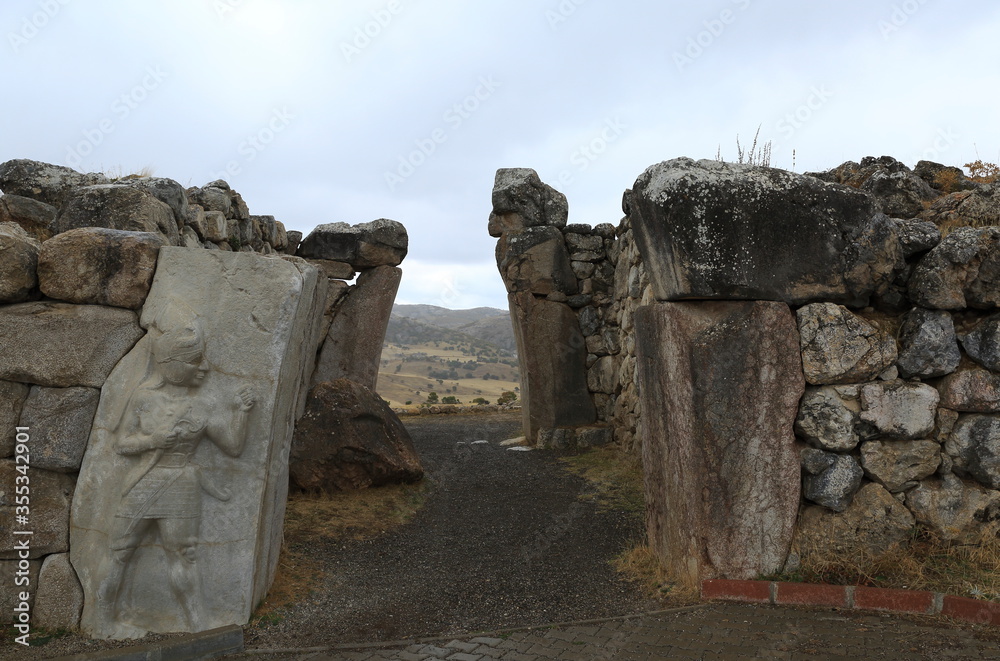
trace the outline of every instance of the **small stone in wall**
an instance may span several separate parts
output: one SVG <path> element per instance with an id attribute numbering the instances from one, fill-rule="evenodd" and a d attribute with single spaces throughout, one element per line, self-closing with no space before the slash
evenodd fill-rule
<path id="1" fill-rule="evenodd" d="M 796 313 L 799 328 L 803 367 L 807 382 L 814 385 L 855 383 L 872 380 L 897 360 L 897 351 L 895 341 L 892 336 L 869 323 L 842 306 L 832 303 L 814 303 L 803 306 Z"/>
<path id="2" fill-rule="evenodd" d="M 950 232 L 941 243 L 921 259 L 914 270 L 909 282 L 910 297 L 919 306 L 932 309 L 957 310 L 968 307 L 990 309 L 1000 304 L 1000 227 L 959 227 Z"/>
<path id="3" fill-rule="evenodd" d="M 1000 492 L 985 489 L 977 485 L 964 482 L 955 475 L 947 474 L 938 479 L 932 479 L 921 482 L 917 487 L 907 492 L 906 505 L 918 522 L 926 526 L 942 539 L 947 541 L 967 539 L 973 543 L 978 541 L 980 530 L 985 522 L 1000 519 Z"/>
<path id="4" fill-rule="evenodd" d="M 19 224 L 9 223 L 0 223 L 0 303 L 13 303 L 25 301 L 37 296 L 38 280 L 36 271 L 41 244 L 27 233 Z"/>
<path id="5" fill-rule="evenodd" d="M 858 491 L 849 507 L 841 513 L 832 512 L 828 509 L 816 506 L 806 506 L 799 518 L 792 549 L 804 558 L 813 554 L 820 556 L 839 555 L 861 551 L 872 554 L 877 554 L 885 551 L 895 544 L 904 543 L 910 536 L 916 521 L 910 511 L 882 486 L 875 483 L 867 483 Z"/>
<path id="6" fill-rule="evenodd" d="M 933 249 L 942 239 L 941 232 L 934 223 L 917 219 L 906 219 L 892 218 L 897 228 L 900 244 L 904 258 L 908 259 L 918 254 Z"/>
<path id="7" fill-rule="evenodd" d="M 854 458 L 848 455 L 829 453 L 813 448 L 807 448 L 801 451 L 802 465 L 807 474 L 803 478 L 803 496 L 808 500 L 838 512 L 844 511 L 850 504 L 853 497 L 860 487 L 864 473 Z"/>
<path id="8" fill-rule="evenodd" d="M 874 428 L 874 436 L 903 440 L 925 438 L 933 431 L 939 398 L 938 391 L 929 385 L 898 381 L 865 384 L 860 390 L 862 409 L 860 419 Z"/>
<path id="9" fill-rule="evenodd" d="M 857 389 L 854 387 L 854 397 L 848 397 L 847 388 L 834 386 L 808 387 L 800 405 L 798 415 L 795 422 L 795 431 L 802 438 L 815 447 L 824 450 L 846 452 L 854 449 L 861 440 L 857 430 L 861 407 L 857 397 Z"/>
<path id="10" fill-rule="evenodd" d="M 934 474 L 941 462 L 939 443 L 928 440 L 914 441 L 869 441 L 861 445 L 861 460 L 866 476 L 886 487 L 889 491 L 894 493 L 906 490 L 917 486 L 917 481 Z"/>
<path id="11" fill-rule="evenodd" d="M 958 366 L 961 358 L 952 317 L 948 312 L 915 308 L 904 316 L 899 335 L 900 348 L 897 363 L 901 376 L 905 378 L 915 377 L 928 378 L 940 377 L 952 373 Z"/>
<path id="12" fill-rule="evenodd" d="M 953 410 L 963 412 L 988 413 L 1000 413 L 1000 375 L 981 368 L 976 367 L 969 369 L 963 369 L 947 376 L 938 384 L 938 389 L 941 394 L 941 406 Z"/>
<path id="13" fill-rule="evenodd" d="M 978 324 L 974 329 L 962 338 L 962 345 L 969 357 L 979 364 L 994 372 L 1000 372 L 1000 315 L 992 315 Z"/>
<path id="14" fill-rule="evenodd" d="M 954 471 L 961 475 L 970 475 L 983 484 L 994 489 L 1000 489 L 1000 416 L 990 415 L 967 415 L 960 418 L 945 445 L 945 450 L 954 462 Z"/>

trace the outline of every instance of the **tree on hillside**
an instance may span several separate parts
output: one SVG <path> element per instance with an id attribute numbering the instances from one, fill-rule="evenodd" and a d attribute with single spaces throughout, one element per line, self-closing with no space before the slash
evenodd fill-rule
<path id="1" fill-rule="evenodd" d="M 512 403 L 517 400 L 518 395 L 516 393 L 509 391 L 505 391 L 499 396 L 497 400 L 497 404 L 502 406 L 507 404 Z"/>

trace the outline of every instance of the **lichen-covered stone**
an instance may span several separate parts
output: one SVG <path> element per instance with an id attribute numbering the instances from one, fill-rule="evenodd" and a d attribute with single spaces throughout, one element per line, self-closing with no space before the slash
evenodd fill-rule
<path id="1" fill-rule="evenodd" d="M 957 411 L 980 413 L 1000 413 L 1000 375 L 978 367 L 967 369 L 962 369 L 945 377 L 937 386 L 941 396 L 940 403 L 942 407 Z"/>
<path id="2" fill-rule="evenodd" d="M 983 309 L 990 309 L 1000 305 L 1000 227 L 959 227 L 950 232 L 941 243 L 922 258 L 913 271 L 909 281 L 909 296 L 919 306 L 932 309 L 957 310 L 968 307 Z"/>
<path id="3" fill-rule="evenodd" d="M 854 383 L 873 380 L 896 361 L 897 349 L 893 337 L 854 314 L 844 307 L 833 303 L 813 303 L 801 307 L 796 313 L 799 328 L 803 367 L 807 382 L 814 385 Z"/>
<path id="4" fill-rule="evenodd" d="M 952 317 L 948 312 L 915 308 L 905 315 L 899 333 L 899 353 L 896 363 L 903 378 L 915 377 L 928 378 L 940 377 L 952 373 L 958 366 L 961 358 Z"/>
<path id="5" fill-rule="evenodd" d="M 898 381 L 867 383 L 860 390 L 862 409 L 860 419 L 873 427 L 873 433 L 866 436 L 870 438 L 874 436 L 892 439 L 907 440 L 926 438 L 934 428 L 937 407 L 940 398 L 937 390 L 926 384 Z"/>
<path id="6" fill-rule="evenodd" d="M 550 186 L 542 182 L 534 170 L 526 168 L 503 168 L 497 170 L 492 195 L 493 208 L 489 218 L 488 230 L 491 236 L 500 237 L 504 232 L 539 226 L 565 227 L 568 219 L 568 204 L 564 195 Z"/>
<path id="7" fill-rule="evenodd" d="M 865 442 L 861 447 L 861 462 L 866 476 L 884 486 L 892 493 L 906 490 L 917 486 L 917 481 L 934 474 L 941 462 L 940 451 L 941 447 L 937 442 L 928 440 L 904 441 L 876 441 Z"/>
<path id="8" fill-rule="evenodd" d="M 509 293 L 528 292 L 543 296 L 557 292 L 567 295 L 578 294 L 578 283 L 561 233 L 557 228 L 545 226 L 506 231 L 496 245 L 496 257 L 499 270 Z"/>
<path id="9" fill-rule="evenodd" d="M 843 388 L 835 386 L 808 387 L 800 403 L 798 415 L 795 422 L 795 430 L 799 436 L 815 447 L 824 450 L 836 452 L 846 452 L 854 449 L 861 440 L 857 429 L 861 407 L 857 397 L 848 397 Z"/>
<path id="10" fill-rule="evenodd" d="M 107 177 L 98 173 L 82 174 L 70 168 L 26 159 L 13 159 L 0 164 L 0 189 L 6 194 L 28 197 L 58 208 L 62 206 L 66 200 L 77 188 L 108 183 Z"/>
<path id="11" fill-rule="evenodd" d="M 978 543 L 980 532 L 984 523 L 1000 519 L 1000 492 L 985 489 L 978 485 L 964 482 L 954 475 L 946 474 L 939 479 L 925 480 L 906 494 L 906 505 L 918 522 L 926 526 L 943 540 L 967 540 L 972 543 Z"/>
<path id="12" fill-rule="evenodd" d="M 60 233 L 84 227 L 98 227 L 136 232 L 149 232 L 162 234 L 170 245 L 179 245 L 180 238 L 178 226 L 171 208 L 147 191 L 124 184 L 105 184 L 78 189 L 68 198 L 57 219 L 57 226 Z"/>
<path id="13" fill-rule="evenodd" d="M 961 339 L 962 346 L 972 360 L 994 372 L 1000 372 L 1000 315 L 992 315 L 978 324 Z"/>
<path id="14" fill-rule="evenodd" d="M 37 296 L 38 280 L 37 273 L 38 257 L 41 245 L 38 241 L 30 236 L 20 225 L 4 221 L 0 226 L 0 303 L 15 303 L 25 301 Z"/>
<path id="15" fill-rule="evenodd" d="M 827 558 L 831 554 L 848 555 L 853 553 L 880 554 L 894 545 L 904 543 L 910 536 L 916 521 L 910 511 L 881 485 L 874 483 L 867 483 L 859 490 L 846 510 L 841 514 L 819 506 L 806 506 L 799 518 L 792 549 L 804 558 L 812 554 Z"/>
<path id="16" fill-rule="evenodd" d="M 945 450 L 953 461 L 953 470 L 960 475 L 970 475 L 983 484 L 993 489 L 1000 489 L 1000 416 L 992 415 L 967 415 L 959 418 L 945 445 Z"/>
<path id="17" fill-rule="evenodd" d="M 805 499 L 841 513 L 849 506 L 854 495 L 860 487 L 864 473 L 853 456 L 826 452 L 813 448 L 806 448 L 801 451 L 801 464 L 806 473 L 802 481 L 802 494 Z"/>
<path id="18" fill-rule="evenodd" d="M 387 219 L 379 219 L 373 221 L 352 226 L 342 222 L 318 225 L 301 243 L 296 254 L 309 259 L 325 259 L 349 263 L 358 271 L 379 266 L 396 266 L 402 262 L 408 251 L 408 237 L 405 227 L 399 222 Z"/>
<path id="19" fill-rule="evenodd" d="M 58 209 L 50 205 L 30 198 L 17 195 L 8 194 L 0 197 L 0 223 L 13 222 L 23 228 L 30 236 L 39 241 L 44 241 L 52 237 L 57 231 L 55 223 Z"/>

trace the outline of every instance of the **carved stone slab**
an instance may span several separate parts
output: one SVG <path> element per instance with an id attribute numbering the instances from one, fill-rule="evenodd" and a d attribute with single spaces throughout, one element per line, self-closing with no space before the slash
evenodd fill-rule
<path id="1" fill-rule="evenodd" d="M 163 247 L 140 323 L 148 332 L 116 366 L 104 386 L 89 445 L 82 466 L 71 519 L 71 559 L 86 594 L 80 628 L 98 638 L 129 638 L 152 632 L 192 632 L 246 622 L 273 579 L 279 552 L 287 484 L 287 459 L 296 411 L 304 394 L 317 344 L 324 292 L 316 269 L 304 263 L 246 254 Z"/>

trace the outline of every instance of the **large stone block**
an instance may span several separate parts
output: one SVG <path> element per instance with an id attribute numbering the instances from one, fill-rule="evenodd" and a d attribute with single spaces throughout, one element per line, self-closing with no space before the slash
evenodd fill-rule
<path id="1" fill-rule="evenodd" d="M 60 211 L 57 222 L 59 232 L 85 227 L 100 227 L 127 231 L 161 233 L 170 245 L 179 245 L 179 228 L 172 209 L 149 192 L 126 184 L 105 184 L 80 188 L 70 196 Z"/>
<path id="2" fill-rule="evenodd" d="M 596 410 L 589 393 L 586 369 L 586 342 L 580 330 L 577 316 L 568 305 L 538 298 L 529 293 L 513 293 L 508 296 L 521 370 L 521 395 L 525 437 L 532 443 L 536 443 L 539 429 L 588 425 L 596 422 Z"/>
<path id="3" fill-rule="evenodd" d="M 396 266 L 402 262 L 408 251 L 408 237 L 405 227 L 399 222 L 387 219 L 380 219 L 352 226 L 342 222 L 319 225 L 303 240 L 296 253 L 302 257 L 313 259 L 323 259 L 350 263 L 357 271 L 382 266 Z"/>
<path id="4" fill-rule="evenodd" d="M 568 205 L 565 195 L 542 182 L 534 170 L 526 168 L 503 168 L 497 170 L 492 195 L 493 208 L 489 220 L 488 230 L 491 236 L 500 237 L 504 232 L 539 226 L 565 227 L 568 219 Z"/>
<path id="5" fill-rule="evenodd" d="M 33 613 L 35 625 L 51 629 L 73 630 L 78 627 L 84 600 L 83 590 L 70 562 L 69 553 L 60 553 L 47 556 L 42 563 L 38 578 L 38 585 L 35 597 Z"/>
<path id="6" fill-rule="evenodd" d="M 395 267 L 383 266 L 362 272 L 358 277 L 356 284 L 338 307 L 323 344 L 312 380 L 313 384 L 345 378 L 376 390 L 380 357 L 387 327 L 403 271 Z"/>
<path id="7" fill-rule="evenodd" d="M 32 468 L 28 468 L 25 482 L 24 464 L 11 459 L 0 460 L 0 527 L 5 533 L 0 539 L 0 560 L 16 559 L 20 556 L 16 544 L 25 538 L 18 536 L 17 531 L 30 531 L 30 558 L 40 558 L 48 554 L 66 552 L 69 548 L 69 527 L 70 507 L 74 490 L 74 480 L 68 475 Z M 27 494 L 29 502 L 19 500 Z M 26 523 L 19 516 L 28 516 Z M 32 447 L 30 440 L 28 444 L 29 452 Z M 21 507 L 27 507 L 27 515 Z M 27 486 L 27 492 L 22 491 Z"/>
<path id="8" fill-rule="evenodd" d="M 38 279 L 37 274 L 38 258 L 41 244 L 18 225 L 13 223 L 0 223 L 0 303 L 14 303 L 29 300 L 33 297 L 37 298 Z"/>
<path id="9" fill-rule="evenodd" d="M 526 292 L 544 296 L 556 292 L 572 296 L 578 292 L 578 284 L 562 234 L 556 227 L 531 227 L 526 229 L 505 232 L 497 244 L 496 255 L 499 270 L 509 293 Z"/>
<path id="10" fill-rule="evenodd" d="M 98 405 L 100 394 L 99 389 L 86 387 L 52 388 L 33 386 L 24 404 L 20 419 L 20 426 L 31 428 L 32 444 L 31 466 L 58 472 L 78 472 L 87 446 L 93 421 Z"/>
<path id="11" fill-rule="evenodd" d="M 21 611 L 15 609 L 23 609 L 23 604 L 28 604 L 29 618 L 34 604 L 39 572 L 42 564 L 42 560 L 24 560 L 8 561 L 0 560 L 0 580 L 6 588 L 0 592 L 0 624 L 10 624 L 17 623 Z M 29 620 L 27 628 L 30 632 L 31 625 Z M 21 599 L 26 596 L 26 600 Z"/>
<path id="12" fill-rule="evenodd" d="M 0 190 L 7 194 L 28 197 L 58 208 L 62 206 L 67 197 L 80 187 L 109 183 L 106 176 L 96 173 L 82 174 L 70 168 L 26 159 L 14 159 L 0 164 Z"/>
<path id="13" fill-rule="evenodd" d="M 651 166 L 636 180 L 629 198 L 632 226 L 657 300 L 676 300 L 694 298 L 780 300 L 794 305 L 820 300 L 858 304 L 886 287 L 902 258 L 895 225 L 877 209 L 871 197 L 855 189 L 775 169 L 680 158 Z"/>
<path id="14" fill-rule="evenodd" d="M 167 243 L 162 234 L 146 232 L 136 232 L 94 227 L 86 227 L 65 232 L 44 243 L 39 256 L 38 271 L 41 291 L 48 297 L 74 303 L 104 305 L 134 309 L 141 307 L 152 283 L 159 248 Z"/>
<path id="15" fill-rule="evenodd" d="M 6 458 L 14 455 L 16 434 L 15 429 L 19 422 L 23 405 L 31 389 L 24 384 L 0 380 L 0 458 Z"/>
<path id="16" fill-rule="evenodd" d="M 278 558 L 288 478 L 287 462 L 296 411 L 303 402 L 318 339 L 320 305 L 325 292 L 316 270 L 308 265 L 249 254 L 162 247 L 157 272 L 140 321 L 149 332 L 116 367 L 104 386 L 73 504 L 71 558 L 86 595 L 80 627 L 94 637 L 119 638 L 142 636 L 145 632 L 197 631 L 246 622 L 272 581 Z"/>
<path id="17" fill-rule="evenodd" d="M 0 197 L 0 223 L 11 222 L 18 224 L 31 236 L 39 241 L 44 241 L 52 237 L 56 232 L 56 223 L 57 209 L 51 205 L 26 197 L 8 194 Z"/>
<path id="18" fill-rule="evenodd" d="M 860 389 L 860 398 L 863 408 L 859 418 L 872 428 L 864 435 L 869 438 L 878 437 L 901 440 L 913 440 L 926 438 L 934 428 L 939 396 L 939 392 L 927 384 L 897 381 L 864 384 Z"/>
<path id="19" fill-rule="evenodd" d="M 711 303 L 663 303 L 644 306 L 636 312 L 638 377 L 643 419 L 641 427 L 649 538 L 653 551 L 688 585 L 712 577 L 743 579 L 779 571 L 785 562 L 799 505 L 800 467 L 792 428 L 804 386 L 794 317 L 786 304 L 763 302 L 715 302 Z"/>
<path id="20" fill-rule="evenodd" d="M 423 475 L 423 469 L 408 432 L 386 403 L 373 390 L 344 378 L 333 382 L 318 383 L 310 392 L 304 415 L 297 422 L 289 461 L 291 482 L 302 489 L 321 491 L 347 491 L 396 483 L 418 481 Z"/>
<path id="21" fill-rule="evenodd" d="M 118 308 L 50 302 L 30 302 L 0 308 L 0 379 L 53 387 L 84 386 L 101 387 L 116 364 L 135 344 L 143 334 L 135 312 Z"/>
<path id="22" fill-rule="evenodd" d="M 845 384 L 872 380 L 896 362 L 897 350 L 893 336 L 854 314 L 844 307 L 833 303 L 812 303 L 799 308 L 796 313 L 800 335 L 803 367 L 806 380 L 811 384 Z"/>

